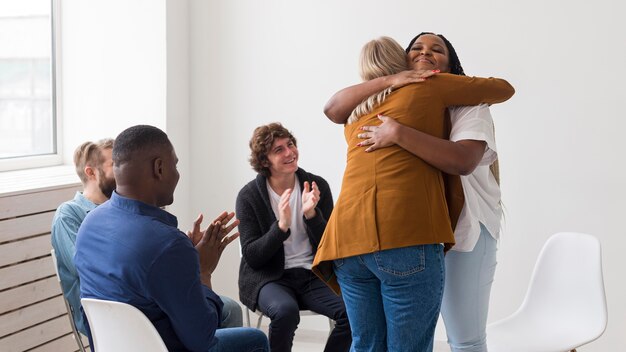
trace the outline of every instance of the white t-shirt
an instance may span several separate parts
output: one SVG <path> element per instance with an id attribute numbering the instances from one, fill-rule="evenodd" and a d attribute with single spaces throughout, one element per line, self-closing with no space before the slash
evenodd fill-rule
<path id="1" fill-rule="evenodd" d="M 450 137 L 450 141 L 469 140 L 486 141 L 486 147 L 484 155 L 476 169 L 469 175 L 460 177 L 464 191 L 465 203 L 460 215 L 454 234 L 456 243 L 452 249 L 457 251 L 468 252 L 473 250 L 480 236 L 480 222 L 486 227 L 494 238 L 498 241 L 502 214 L 502 210 L 500 202 L 501 196 L 500 189 L 489 167 L 497 158 L 497 151 L 493 126 L 493 121 L 487 104 L 482 104 L 478 106 L 461 106 L 450 108 L 451 123 L 452 127 Z"/>
<path id="2" fill-rule="evenodd" d="M 295 176 L 295 184 L 290 199 L 291 217 L 290 236 L 283 242 L 285 257 L 285 269 L 295 268 L 299 267 L 311 270 L 313 259 L 312 248 L 307 234 L 303 216 L 302 205 L 302 196 L 300 184 L 297 176 Z M 269 181 L 267 181 L 267 188 L 269 193 L 271 205 L 277 220 L 280 220 L 278 209 L 281 195 L 277 194 L 270 186 Z"/>

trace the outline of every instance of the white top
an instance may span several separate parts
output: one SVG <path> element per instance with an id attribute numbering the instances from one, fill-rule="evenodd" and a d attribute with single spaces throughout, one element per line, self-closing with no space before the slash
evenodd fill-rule
<path id="1" fill-rule="evenodd" d="M 456 243 L 452 249 L 461 252 L 468 252 L 473 250 L 480 236 L 480 222 L 484 225 L 493 237 L 498 241 L 502 214 L 502 210 L 500 202 L 501 196 L 500 189 L 489 167 L 497 158 L 497 152 L 493 122 L 488 105 L 482 104 L 478 106 L 462 106 L 450 108 L 450 112 L 452 128 L 450 136 L 450 141 L 469 140 L 485 141 L 487 145 L 483 157 L 474 171 L 469 175 L 460 177 L 464 191 L 465 203 L 460 215 L 454 234 Z"/>
<path id="2" fill-rule="evenodd" d="M 290 199 L 291 217 L 290 236 L 283 242 L 285 257 L 285 269 L 295 268 L 299 267 L 311 270 L 313 259 L 313 252 L 306 230 L 302 208 L 302 196 L 300 184 L 297 176 L 295 176 L 295 184 Z M 272 208 L 277 219 L 280 220 L 278 209 L 278 205 L 280 201 L 281 196 L 274 191 L 270 186 L 269 181 L 267 181 L 267 187 L 269 194 Z"/>

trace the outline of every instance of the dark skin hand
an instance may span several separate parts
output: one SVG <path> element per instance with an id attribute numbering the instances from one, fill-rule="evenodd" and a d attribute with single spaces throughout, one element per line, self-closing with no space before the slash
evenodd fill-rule
<path id="1" fill-rule="evenodd" d="M 201 213 L 194 222 L 193 229 L 187 232 L 187 235 L 198 252 L 200 260 L 200 271 L 202 283 L 211 289 L 211 275 L 216 268 L 220 258 L 225 248 L 236 239 L 240 236 L 238 232 L 230 236 L 227 235 L 239 224 L 239 220 L 235 219 L 232 223 L 228 224 L 234 217 L 234 213 L 222 212 L 203 232 L 200 228 L 203 218 Z"/>
<path id="2" fill-rule="evenodd" d="M 422 159 L 440 170 L 452 175 L 468 175 L 476 168 L 483 156 L 486 146 L 486 142 L 474 140 L 462 140 L 454 142 L 429 135 L 401 124 L 392 118 L 380 115 L 379 119 L 383 122 L 378 126 L 364 126 L 360 128 L 365 132 L 359 133 L 358 137 L 365 140 L 358 144 L 358 146 L 367 147 L 364 151 L 369 152 L 393 145 L 397 145 Z"/>

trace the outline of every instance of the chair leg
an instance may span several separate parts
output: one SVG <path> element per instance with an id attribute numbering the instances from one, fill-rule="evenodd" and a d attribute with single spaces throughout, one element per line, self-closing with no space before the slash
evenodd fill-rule
<path id="1" fill-rule="evenodd" d="M 250 320 L 250 315 L 249 308 L 246 307 L 245 309 L 246 319 L 247 327 L 251 327 Z"/>
<path id="2" fill-rule="evenodd" d="M 259 315 L 256 326 L 257 329 L 260 329 L 263 316 L 264 315 L 260 314 Z"/>

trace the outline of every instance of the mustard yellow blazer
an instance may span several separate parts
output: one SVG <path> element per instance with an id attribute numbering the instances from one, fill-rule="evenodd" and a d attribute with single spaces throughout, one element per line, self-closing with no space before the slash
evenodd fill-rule
<path id="1" fill-rule="evenodd" d="M 442 172 L 400 147 L 393 146 L 366 153 L 363 148 L 357 146 L 361 126 L 379 124 L 378 114 L 390 116 L 402 124 L 440 138 L 448 139 L 444 121 L 447 106 L 491 104 L 508 100 L 514 93 L 513 87 L 503 79 L 470 77 L 448 74 L 438 74 L 421 83 L 408 85 L 391 93 L 383 103 L 354 123 L 346 126 L 344 132 L 348 147 L 347 160 L 341 191 L 318 248 L 313 264 L 313 271 L 335 291 L 340 292 L 332 268 L 332 260 L 389 249 L 418 245 L 439 243 L 454 244 L 453 229 L 448 208 Z"/>

